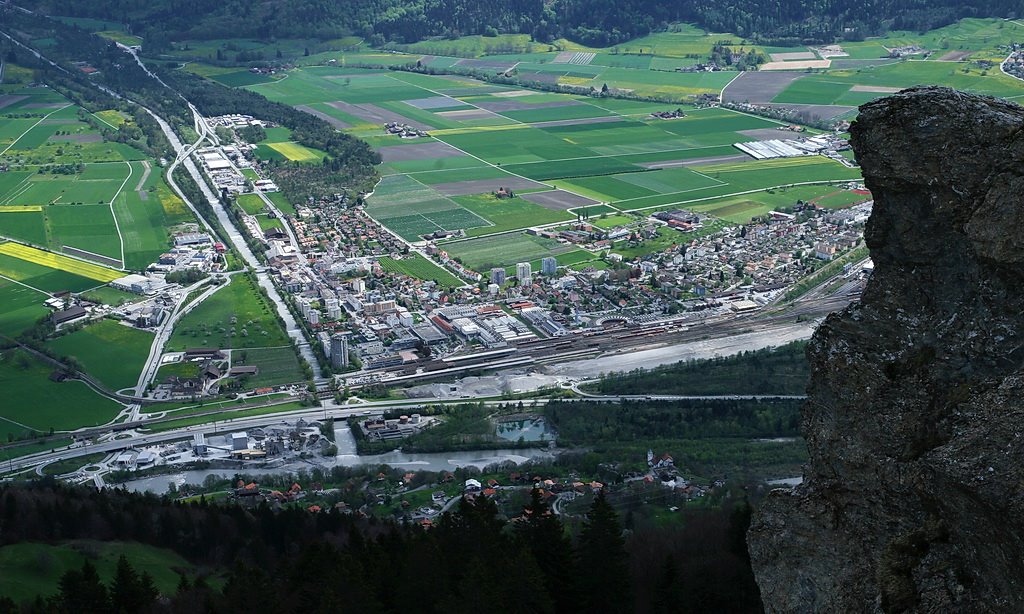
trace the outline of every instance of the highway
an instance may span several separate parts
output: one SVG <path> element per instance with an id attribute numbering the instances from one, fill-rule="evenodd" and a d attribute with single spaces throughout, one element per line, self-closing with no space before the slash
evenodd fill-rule
<path id="1" fill-rule="evenodd" d="M 108 453 L 143 446 L 191 438 L 196 433 L 213 434 L 246 430 L 283 421 L 293 422 L 299 419 L 316 420 L 331 418 L 344 419 L 351 416 L 378 415 L 390 410 L 406 410 L 413 412 L 428 405 L 473 403 L 480 402 L 491 408 L 519 402 L 516 400 L 486 400 L 467 398 L 455 400 L 433 400 L 363 402 L 357 405 L 338 405 L 331 401 L 324 402 L 321 406 L 303 410 L 295 410 L 252 417 L 228 418 L 201 425 L 190 426 L 154 433 L 135 433 L 131 438 L 110 440 L 92 444 L 39 453 L 13 459 L 0 459 L 0 471 L 16 471 L 61 460 L 95 454 L 101 452 Z M 709 400 L 802 399 L 806 397 L 790 395 L 728 395 L 706 396 L 662 395 L 589 395 L 571 401 L 604 403 L 617 402 L 624 400 Z M 541 407 L 551 401 L 547 399 L 523 399 L 524 406 Z"/>

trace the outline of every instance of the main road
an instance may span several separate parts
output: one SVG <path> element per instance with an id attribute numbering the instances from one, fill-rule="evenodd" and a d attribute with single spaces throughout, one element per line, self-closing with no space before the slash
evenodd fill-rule
<path id="1" fill-rule="evenodd" d="M 312 369 L 315 379 L 319 380 L 323 378 L 318 361 L 309 343 L 265 269 L 250 249 L 244 237 L 224 208 L 218 196 L 213 193 L 192 157 L 193 152 L 208 140 L 215 147 L 219 146 L 219 140 L 197 108 L 182 96 L 192 113 L 195 127 L 200 136 L 195 143 L 186 146 L 166 121 L 150 109 L 146 109 L 158 123 L 178 156 L 167 171 L 167 181 L 174 190 L 203 222 L 208 231 L 213 233 L 213 229 L 198 211 L 174 180 L 173 171 L 180 165 L 184 167 L 203 194 L 225 233 L 227 239 L 239 254 L 244 262 L 255 271 L 258 284 L 263 288 L 274 303 L 289 335 L 297 346 L 300 353 Z M 122 50 L 131 55 L 141 68 L 166 87 L 171 88 L 145 66 L 134 49 L 119 44 Z"/>

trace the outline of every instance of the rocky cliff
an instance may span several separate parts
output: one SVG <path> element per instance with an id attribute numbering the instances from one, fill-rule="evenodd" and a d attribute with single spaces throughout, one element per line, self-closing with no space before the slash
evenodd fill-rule
<path id="1" fill-rule="evenodd" d="M 811 458 L 801 487 L 772 493 L 756 515 L 748 536 L 755 571 L 768 612 L 1024 611 L 1024 266 L 1024 108 L 1003 101 L 969 95 L 943 88 L 917 88 L 865 105 L 851 131 L 852 143 L 876 203 L 865 234 L 876 267 L 860 302 L 828 318 L 816 332 L 808 350 L 813 374 L 802 423 Z"/>

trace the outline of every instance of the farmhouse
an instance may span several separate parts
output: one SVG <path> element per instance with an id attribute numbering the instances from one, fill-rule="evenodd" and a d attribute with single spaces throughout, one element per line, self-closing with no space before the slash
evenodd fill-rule
<path id="1" fill-rule="evenodd" d="M 87 314 L 86 310 L 80 305 L 75 305 L 65 310 L 56 312 L 51 315 L 51 320 L 55 325 L 59 325 L 85 317 Z"/>

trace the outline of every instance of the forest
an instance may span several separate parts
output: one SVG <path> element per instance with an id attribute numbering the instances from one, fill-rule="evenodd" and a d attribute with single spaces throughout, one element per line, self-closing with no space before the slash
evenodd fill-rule
<path id="1" fill-rule="evenodd" d="M 839 38 L 855 40 L 892 29 L 924 31 L 946 25 L 964 17 L 1018 17 L 1021 11 L 1019 0 L 827 0 L 667 0 L 653 3 L 640 0 L 505 0 L 483 3 L 466 0 L 354 0 L 346 3 L 327 0 L 276 0 L 258 3 L 236 0 L 214 3 L 199 0 L 29 0 L 21 4 L 50 14 L 94 18 L 124 24 L 130 32 L 144 37 L 146 45 L 156 52 L 178 40 L 307 38 L 327 40 L 347 35 L 360 36 L 377 47 L 388 41 L 406 43 L 429 37 L 454 37 L 477 34 L 524 33 L 543 43 L 564 38 L 596 47 L 620 43 L 680 21 L 694 22 L 712 32 L 730 32 L 752 41 L 781 44 L 831 42 Z"/>
<path id="2" fill-rule="evenodd" d="M 599 442 L 632 441 L 644 441 L 657 438 L 666 439 L 743 438 L 791 437 L 798 436 L 801 399 L 737 399 L 719 398 L 664 401 L 623 400 L 613 403 L 598 403 L 579 401 L 551 401 L 545 405 L 545 416 L 557 431 L 560 445 L 591 445 Z"/>
<path id="3" fill-rule="evenodd" d="M 804 395 L 809 384 L 810 367 L 805 355 L 806 341 L 796 341 L 779 347 L 743 352 L 727 357 L 686 361 L 645 370 L 641 369 L 622 373 L 614 373 L 604 376 L 588 389 L 604 394 L 643 395 Z"/>
<path id="4" fill-rule="evenodd" d="M 610 611 L 663 612 L 707 611 L 760 612 L 760 602 L 746 550 L 745 533 L 750 521 L 750 504 L 740 497 L 725 507 L 688 510 L 685 523 L 627 530 L 614 503 L 601 492 L 595 496 L 578 530 L 571 534 L 549 507 L 541 491 L 534 489 L 520 514 L 512 518 L 501 517 L 495 504 L 485 497 L 465 498 L 428 528 L 367 519 L 333 509 L 318 511 L 289 506 L 276 511 L 265 504 L 247 509 L 236 504 L 184 503 L 117 490 L 98 491 L 43 481 L 0 488 L 0 545 L 29 542 L 54 543 L 82 538 L 139 543 L 173 550 L 195 565 L 227 572 L 222 590 L 212 588 L 209 579 L 182 571 L 176 593 L 158 596 L 151 582 L 125 559 L 110 585 L 104 585 L 89 561 L 63 575 L 56 594 L 20 604 L 0 597 L 0 612 L 180 612 L 289 611 L 380 612 L 587 612 Z"/>

